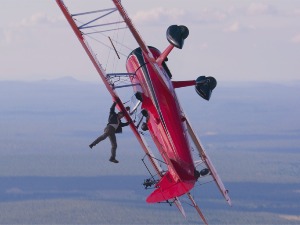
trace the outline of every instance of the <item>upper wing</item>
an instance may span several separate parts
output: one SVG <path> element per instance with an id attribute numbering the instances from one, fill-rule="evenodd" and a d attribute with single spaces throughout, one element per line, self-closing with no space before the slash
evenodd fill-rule
<path id="1" fill-rule="evenodd" d="M 209 157 L 202 146 L 200 141 L 193 130 L 187 117 L 186 116 L 186 120 L 187 128 L 192 140 L 194 143 L 203 161 L 206 165 L 215 181 L 221 193 L 224 197 L 230 206 L 231 206 L 231 200 L 228 194 L 228 190 L 225 187 L 216 170 Z"/>

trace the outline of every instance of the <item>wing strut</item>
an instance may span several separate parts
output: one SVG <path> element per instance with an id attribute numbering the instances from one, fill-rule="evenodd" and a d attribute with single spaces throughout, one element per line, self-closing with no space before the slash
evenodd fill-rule
<path id="1" fill-rule="evenodd" d="M 191 194 L 190 193 L 189 191 L 187 194 L 188 197 L 191 201 L 193 205 L 197 211 L 199 215 L 205 224 L 208 225 L 208 224 L 205 217 L 204 216 L 199 207 L 194 200 Z"/>
<path id="2" fill-rule="evenodd" d="M 224 197 L 230 206 L 231 206 L 231 200 L 228 194 L 228 190 L 225 187 L 216 170 L 209 157 L 202 146 L 200 141 L 193 130 L 187 117 L 186 118 L 186 122 L 188 130 L 189 133 L 203 161 L 206 165 L 209 170 L 210 170 L 211 174 L 215 181 L 221 193 Z"/>

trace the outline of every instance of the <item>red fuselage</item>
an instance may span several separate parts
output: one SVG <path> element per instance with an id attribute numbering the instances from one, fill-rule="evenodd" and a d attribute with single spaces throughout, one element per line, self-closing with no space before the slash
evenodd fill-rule
<path id="1" fill-rule="evenodd" d="M 142 109 L 147 110 L 148 114 L 147 124 L 151 135 L 156 145 L 168 167 L 168 169 L 174 180 L 181 183 L 180 188 L 183 190 L 178 190 L 178 194 L 185 193 L 193 187 L 197 179 L 195 176 L 195 168 L 191 154 L 187 132 L 183 122 L 185 118 L 181 110 L 171 79 L 171 74 L 164 63 L 159 69 L 162 71 L 162 75 L 158 75 L 143 55 L 139 47 L 131 53 L 128 58 L 126 67 L 128 72 L 136 74 L 132 80 L 132 83 L 139 83 L 140 85 L 134 87 L 135 91 L 141 92 L 143 97 L 142 104 Z M 159 57 L 160 53 L 157 49 L 150 47 L 150 50 L 156 59 Z M 149 79 L 152 87 L 149 87 Z"/>

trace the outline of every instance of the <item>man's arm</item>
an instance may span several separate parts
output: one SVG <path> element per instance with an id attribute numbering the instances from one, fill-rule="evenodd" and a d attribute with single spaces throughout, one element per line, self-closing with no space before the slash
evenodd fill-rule
<path id="1" fill-rule="evenodd" d="M 123 122 L 120 123 L 121 127 L 123 127 L 127 126 L 131 123 L 130 122 L 122 123 Z"/>
<path id="2" fill-rule="evenodd" d="M 115 111 L 115 107 L 117 103 L 115 102 L 114 101 L 110 109 L 110 113 L 116 112 Z"/>

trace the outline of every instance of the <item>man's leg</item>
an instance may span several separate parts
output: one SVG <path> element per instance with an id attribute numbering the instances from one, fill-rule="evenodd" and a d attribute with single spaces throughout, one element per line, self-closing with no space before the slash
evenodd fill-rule
<path id="1" fill-rule="evenodd" d="M 104 133 L 100 136 L 93 142 L 89 145 L 90 148 L 94 147 L 96 145 L 100 142 L 105 139 L 109 136 L 109 127 L 111 126 L 107 126 L 104 130 Z"/>
<path id="2" fill-rule="evenodd" d="M 109 131 L 109 137 L 111 144 L 111 156 L 110 161 L 115 163 L 119 163 L 118 162 L 116 159 L 116 155 L 117 143 L 116 139 L 115 130 L 116 129 L 112 128 L 113 130 L 112 129 L 110 133 Z"/>

